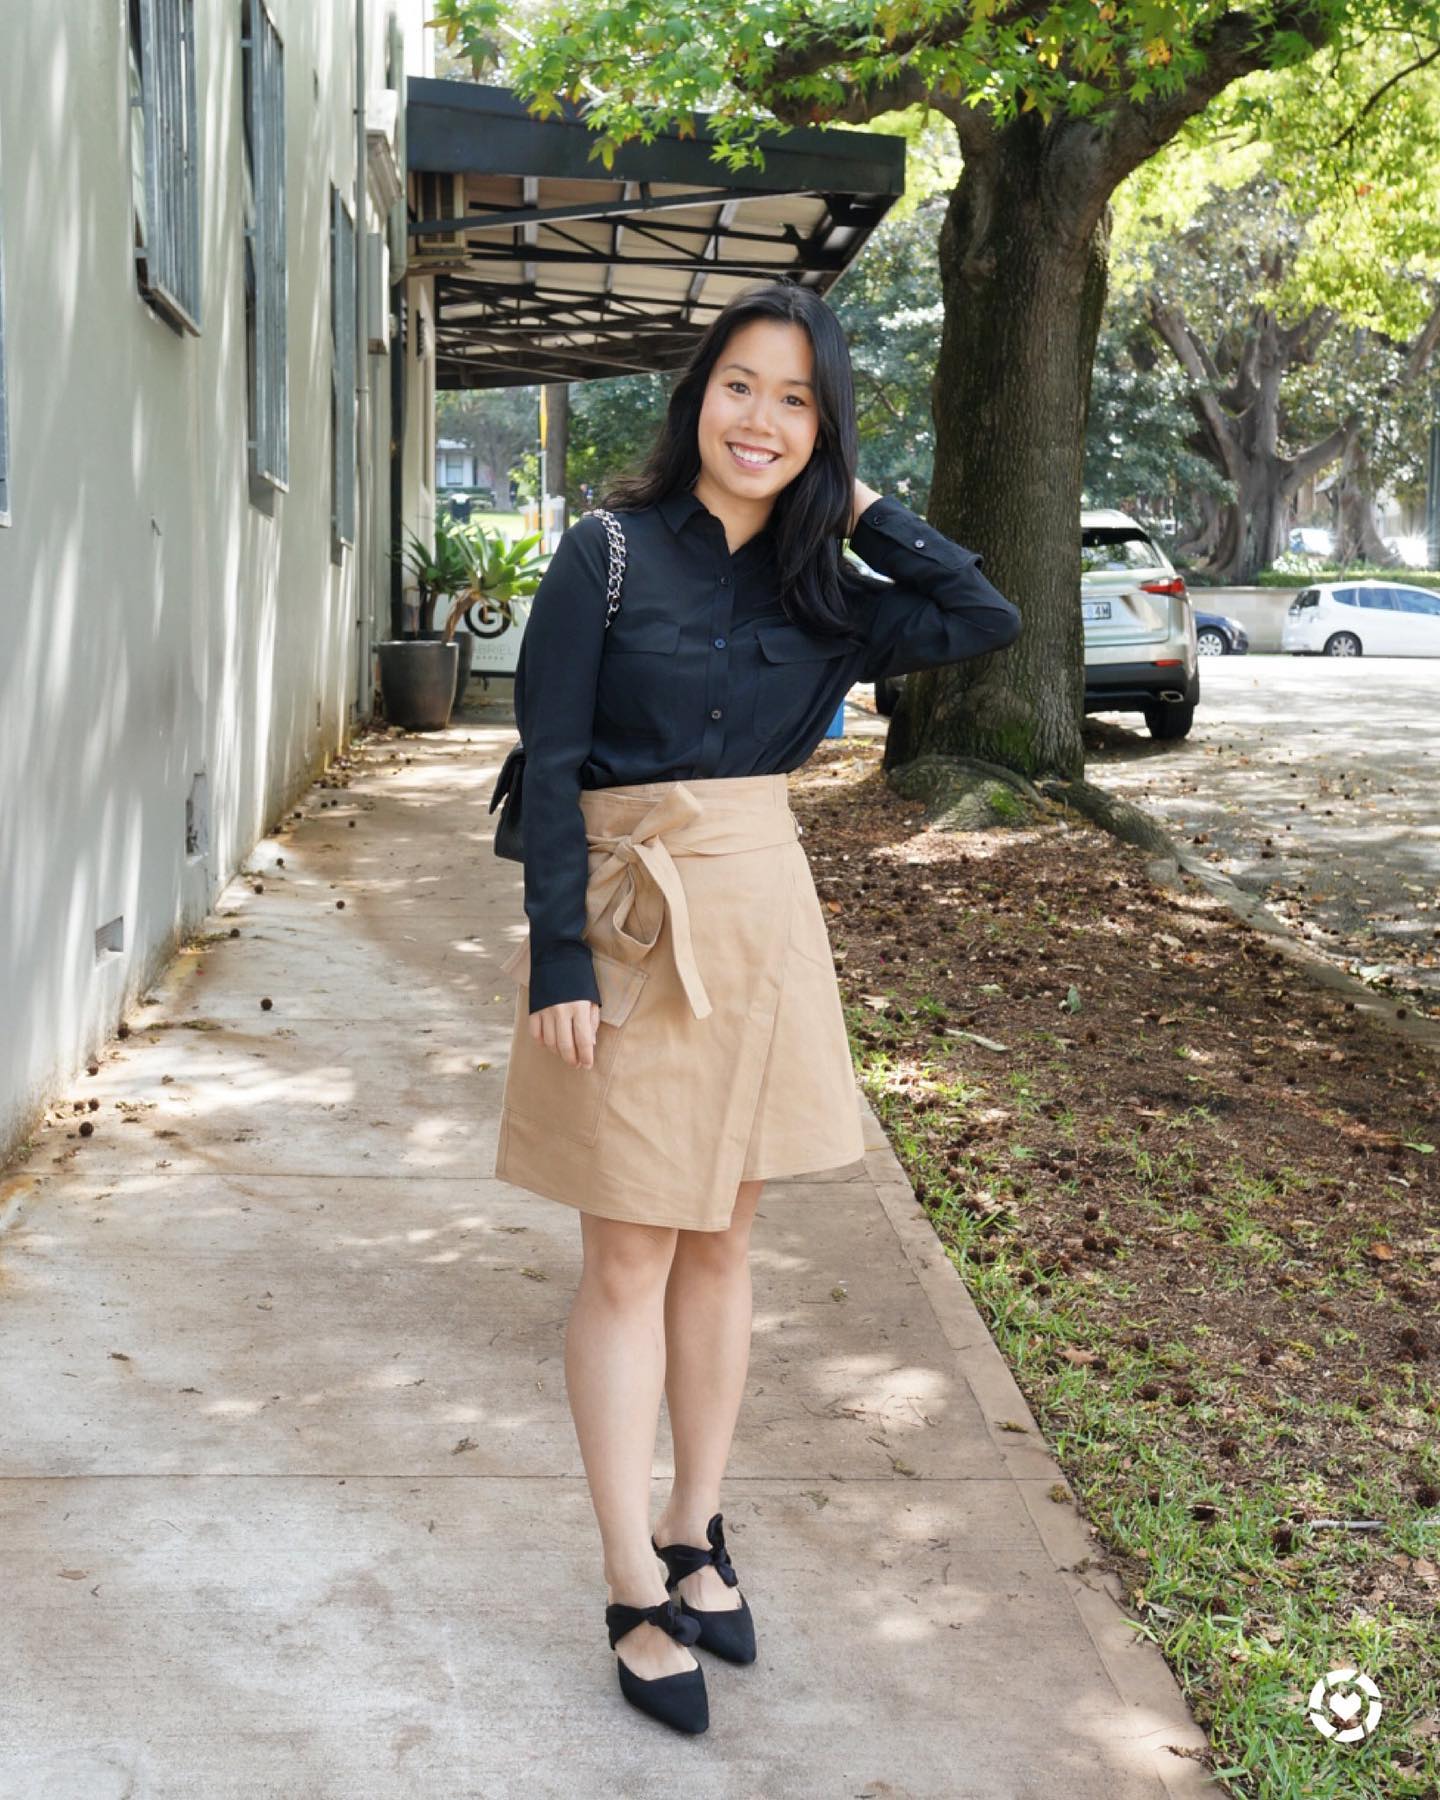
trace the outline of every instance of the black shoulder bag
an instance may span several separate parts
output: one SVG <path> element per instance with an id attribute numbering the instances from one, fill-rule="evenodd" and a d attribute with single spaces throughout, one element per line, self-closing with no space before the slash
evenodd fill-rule
<path id="1" fill-rule="evenodd" d="M 495 827 L 493 843 L 496 856 L 520 862 L 524 860 L 522 821 L 524 757 L 523 743 L 516 742 L 502 765 L 488 808 L 492 814 L 503 799 L 503 806 Z M 609 627 L 619 606 L 624 573 L 626 545 L 623 532 L 614 513 L 597 507 L 593 514 L 602 520 L 607 531 L 609 559 L 605 629 Z"/>

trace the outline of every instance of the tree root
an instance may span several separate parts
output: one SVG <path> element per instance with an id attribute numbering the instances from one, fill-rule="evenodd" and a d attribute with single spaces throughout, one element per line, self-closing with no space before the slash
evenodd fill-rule
<path id="1" fill-rule="evenodd" d="M 902 796 L 924 803 L 927 823 L 943 830 L 962 831 L 1029 825 L 1045 807 L 1045 796 L 1023 775 L 1007 767 L 969 757 L 926 754 L 894 768 L 889 774 L 889 785 Z"/>
<path id="2" fill-rule="evenodd" d="M 888 779 L 895 792 L 924 803 L 927 823 L 942 830 L 961 831 L 1032 825 L 1055 803 L 1071 809 L 1121 841 L 1130 843 L 1180 869 L 1190 860 L 1152 815 L 1087 781 L 1042 777 L 1038 785 L 1011 768 L 971 757 L 928 754 L 893 768 Z"/>
<path id="3" fill-rule="evenodd" d="M 1046 797 L 1070 808 L 1120 840 L 1134 845 L 1155 855 L 1172 859 L 1178 867 L 1184 863 L 1184 856 L 1171 837 L 1151 814 L 1083 779 L 1069 780 L 1046 778 L 1038 785 Z"/>

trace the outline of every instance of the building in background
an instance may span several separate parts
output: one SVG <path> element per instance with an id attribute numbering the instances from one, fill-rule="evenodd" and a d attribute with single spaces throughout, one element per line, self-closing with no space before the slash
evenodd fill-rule
<path id="1" fill-rule="evenodd" d="M 101 8 L 9 0 L 0 81 L 0 1015 L 0 1157 L 102 1045 L 251 851 L 373 708 L 375 643 L 402 633 L 411 614 L 397 551 L 410 533 L 432 542 L 438 499 L 436 391 L 540 386 L 542 489 L 521 526 L 554 542 L 564 524 L 567 383 L 683 367 L 717 310 L 757 280 L 784 274 L 825 294 L 904 191 L 904 139 L 809 127 L 761 135 L 767 167 L 721 171 L 708 127 L 684 120 L 602 163 L 580 104 L 538 119 L 512 91 L 437 75 L 424 0 L 112 0 Z M 490 672 L 514 672 L 502 637 Z"/>
<path id="2" fill-rule="evenodd" d="M 399 617 L 399 576 L 388 554 L 400 519 L 424 534 L 434 522 L 434 367 L 428 279 L 407 295 L 404 116 L 406 77 L 434 72 L 422 0 L 120 0 L 99 8 L 17 0 L 8 9 L 0 78 L 0 885 L 0 1156 L 14 1149 L 47 1100 L 96 1052 L 263 835 L 372 710 L 374 645 Z"/>
<path id="3" fill-rule="evenodd" d="M 490 484 L 488 478 L 482 475 L 476 454 L 458 441 L 441 438 L 438 443 L 436 480 L 438 488 L 467 489 Z"/>

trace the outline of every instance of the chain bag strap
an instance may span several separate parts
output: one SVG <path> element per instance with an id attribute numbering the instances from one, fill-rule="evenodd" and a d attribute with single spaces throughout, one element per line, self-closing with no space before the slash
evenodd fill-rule
<path id="1" fill-rule="evenodd" d="M 496 824 L 493 842 L 495 855 L 523 863 L 524 856 L 522 823 L 524 756 L 523 743 L 516 743 L 503 763 L 487 809 L 493 813 L 503 799 L 503 806 Z M 608 630 L 619 607 L 625 567 L 626 543 L 623 531 L 615 514 L 607 509 L 596 508 L 593 515 L 601 519 L 606 529 L 608 542 L 607 608 L 604 626 Z"/>

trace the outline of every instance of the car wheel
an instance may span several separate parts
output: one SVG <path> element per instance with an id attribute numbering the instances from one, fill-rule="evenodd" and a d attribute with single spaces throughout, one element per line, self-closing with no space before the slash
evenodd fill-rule
<path id="1" fill-rule="evenodd" d="M 883 677 L 874 683 L 875 700 L 877 713 L 885 717 L 893 716 L 900 693 L 900 680 L 896 677 Z"/>
<path id="2" fill-rule="evenodd" d="M 1223 633 L 1212 627 L 1207 627 L 1197 631 L 1197 651 L 1199 655 L 1206 656 L 1225 655 L 1228 650 L 1228 645 Z"/>
<path id="3" fill-rule="evenodd" d="M 1144 708 L 1145 721 L 1151 736 L 1158 740 L 1178 740 L 1188 735 L 1193 723 L 1195 704 L 1191 701 L 1158 702 Z"/>
<path id="4" fill-rule="evenodd" d="M 1362 654 L 1362 648 L 1359 638 L 1348 632 L 1341 632 L 1332 635 L 1325 644 L 1323 653 L 1328 656 L 1358 656 Z"/>

